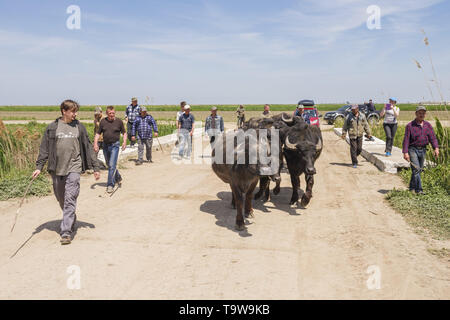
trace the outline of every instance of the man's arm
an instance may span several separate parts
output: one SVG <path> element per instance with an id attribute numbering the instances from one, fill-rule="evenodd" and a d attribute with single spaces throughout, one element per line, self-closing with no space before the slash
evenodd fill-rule
<path id="1" fill-rule="evenodd" d="M 341 137 L 342 137 L 344 140 L 348 129 L 348 118 L 350 116 L 347 116 L 347 118 L 344 119 L 344 124 L 343 124 Z"/>
<path id="2" fill-rule="evenodd" d="M 434 152 L 435 157 L 438 157 L 439 155 L 439 146 L 438 141 L 436 137 L 435 133 L 430 123 L 429 127 L 429 131 L 428 136 L 429 134 L 429 139 L 434 150 L 433 154 Z"/>
<path id="3" fill-rule="evenodd" d="M 126 149 L 127 143 L 127 133 L 125 127 L 122 120 L 121 122 L 120 120 L 121 124 L 121 130 L 123 137 L 122 151 Z"/>
<path id="4" fill-rule="evenodd" d="M 402 146 L 403 144 L 402 151 L 405 160 L 409 161 L 409 152 L 408 154 L 409 149 L 410 135 L 411 134 L 409 125 L 407 125 L 405 129 L 405 132 L 403 141 Z"/>
<path id="5" fill-rule="evenodd" d="M 94 176 L 97 181 L 100 177 L 98 160 L 95 155 L 94 149 L 89 138 L 86 127 L 82 124 L 80 122 L 81 134 L 85 137 L 82 140 L 86 141 L 87 145 L 86 146 L 86 152 L 87 152 L 86 156 L 91 168 L 94 170 Z"/>
<path id="6" fill-rule="evenodd" d="M 156 137 L 158 134 L 158 129 L 156 121 L 152 116 L 151 119 L 153 128 L 153 132 L 154 130 Z"/>
<path id="7" fill-rule="evenodd" d="M 99 137 L 100 139 L 100 134 L 98 133 L 96 133 L 94 139 L 94 151 L 97 152 L 99 151 L 98 143 Z"/>

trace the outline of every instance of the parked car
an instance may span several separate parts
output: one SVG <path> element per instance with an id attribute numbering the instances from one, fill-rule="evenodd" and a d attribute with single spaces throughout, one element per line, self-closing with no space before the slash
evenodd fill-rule
<path id="1" fill-rule="evenodd" d="M 298 105 L 303 105 L 304 107 L 304 113 L 308 114 L 310 118 L 310 124 L 313 125 L 320 127 L 319 117 L 321 117 L 321 114 L 320 116 L 313 100 L 302 100 L 300 101 L 299 101 Z"/>
<path id="2" fill-rule="evenodd" d="M 351 105 L 344 105 L 337 110 L 335 111 L 326 112 L 324 116 L 324 120 L 329 124 L 334 124 L 335 121 L 340 119 L 344 120 L 351 111 Z M 368 109 L 367 105 L 363 104 L 359 104 L 358 106 L 361 113 L 363 113 L 370 124 L 373 124 L 378 122 L 380 118 L 380 111 L 376 110 L 374 112 L 370 112 Z"/>

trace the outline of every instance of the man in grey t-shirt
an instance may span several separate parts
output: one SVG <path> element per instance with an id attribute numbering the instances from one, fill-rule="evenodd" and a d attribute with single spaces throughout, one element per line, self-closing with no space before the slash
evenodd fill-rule
<path id="1" fill-rule="evenodd" d="M 59 119 L 56 131 L 56 169 L 55 174 L 58 176 L 65 176 L 72 172 L 75 173 L 81 173 L 82 169 L 80 147 L 78 139 L 79 135 L 78 128 L 74 122 L 68 123 L 61 119 Z"/>
<path id="2" fill-rule="evenodd" d="M 42 140 L 38 158 L 36 162 L 36 169 L 32 174 L 33 179 L 38 176 L 46 163 L 48 163 L 47 168 L 52 177 L 54 194 L 59 203 L 63 213 L 63 218 L 61 222 L 61 244 L 67 244 L 71 243 L 76 221 L 76 208 L 77 200 L 80 190 L 80 177 L 81 173 L 88 169 L 94 169 L 94 176 L 97 181 L 100 177 L 98 163 L 85 127 L 76 118 L 79 107 L 75 101 L 69 100 L 65 100 L 61 105 L 61 109 L 62 117 L 58 119 L 47 127 Z"/>

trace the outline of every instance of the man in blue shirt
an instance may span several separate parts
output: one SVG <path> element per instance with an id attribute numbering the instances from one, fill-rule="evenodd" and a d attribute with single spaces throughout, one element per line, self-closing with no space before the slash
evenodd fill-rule
<path id="1" fill-rule="evenodd" d="M 195 121 L 194 117 L 190 112 L 190 105 L 185 105 L 184 109 L 184 113 L 179 117 L 178 124 L 178 129 L 180 141 L 179 146 L 179 156 L 182 157 L 189 158 L 191 153 L 192 147 L 192 137 L 194 130 L 194 121 Z"/>
<path id="2" fill-rule="evenodd" d="M 304 106 L 302 105 L 298 105 L 298 106 L 295 112 L 294 111 L 294 116 L 298 116 L 302 118 L 306 123 L 310 124 L 310 118 L 308 114 L 304 112 Z"/>
<path id="3" fill-rule="evenodd" d="M 152 116 L 147 114 L 147 110 L 144 105 L 141 109 L 141 116 L 137 117 L 133 124 L 132 129 L 131 137 L 132 141 L 136 141 L 136 134 L 138 137 L 138 160 L 135 165 L 141 165 L 143 162 L 143 158 L 144 144 L 146 149 L 146 157 L 148 162 L 152 163 L 152 145 L 153 141 L 152 136 L 152 128 L 156 138 L 158 135 L 158 130 L 156 122 Z"/>
<path id="4" fill-rule="evenodd" d="M 205 125 L 205 130 L 206 134 L 210 137 L 210 143 L 212 147 L 216 137 L 217 136 L 223 133 L 224 129 L 224 121 L 222 117 L 218 115 L 217 114 L 217 107 L 213 106 L 211 109 L 211 115 L 206 118 Z"/>
<path id="5" fill-rule="evenodd" d="M 131 141 L 131 134 L 133 123 L 134 123 L 136 119 L 140 114 L 141 108 L 138 104 L 138 102 L 137 98 L 133 97 L 131 100 L 131 104 L 126 108 L 125 113 L 125 121 L 127 121 L 127 130 L 128 140 L 130 140 L 130 145 L 134 147 L 135 141 Z"/>

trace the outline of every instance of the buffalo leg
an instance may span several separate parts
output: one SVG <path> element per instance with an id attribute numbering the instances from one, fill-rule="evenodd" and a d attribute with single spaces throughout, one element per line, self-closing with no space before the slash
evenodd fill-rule
<path id="1" fill-rule="evenodd" d="M 298 193 L 298 189 L 300 186 L 300 182 L 299 177 L 291 174 L 291 182 L 293 191 L 290 203 L 290 205 L 293 205 L 297 202 L 299 198 Z"/>
<path id="2" fill-rule="evenodd" d="M 235 198 L 233 191 L 232 192 L 232 198 L 231 205 L 232 209 L 236 209 Z"/>
<path id="3" fill-rule="evenodd" d="M 284 154 L 280 153 L 279 164 L 278 174 L 280 178 L 276 183 L 276 185 L 274 189 L 273 188 L 273 193 L 276 195 L 278 195 L 280 191 L 281 175 L 281 170 L 283 162 L 283 155 Z"/>
<path id="4" fill-rule="evenodd" d="M 269 187 L 270 182 L 269 177 L 260 177 L 259 191 L 255 194 L 254 198 L 255 200 L 259 199 L 262 195 L 264 192 L 265 194 L 265 198 L 267 197 L 268 199 L 268 195 L 267 195 Z M 267 201 L 267 199 L 264 200 Z"/>
<path id="5" fill-rule="evenodd" d="M 236 230 L 241 231 L 245 229 L 244 219 L 243 214 L 243 206 L 242 195 L 238 188 L 234 186 L 232 186 L 233 196 L 235 200 L 236 204 L 237 215 L 236 216 L 236 227 L 235 225 Z"/>
<path id="6" fill-rule="evenodd" d="M 314 183 L 314 176 L 312 175 L 306 175 L 305 178 L 307 184 L 306 189 L 306 191 L 302 197 L 301 201 L 301 205 L 304 206 L 308 205 L 312 196 L 312 190 Z"/>
<path id="7" fill-rule="evenodd" d="M 253 213 L 252 202 L 252 195 L 254 190 L 256 186 L 258 181 L 255 181 L 250 187 L 246 193 L 245 198 L 245 217 L 249 217 L 253 218 L 254 217 Z"/>

